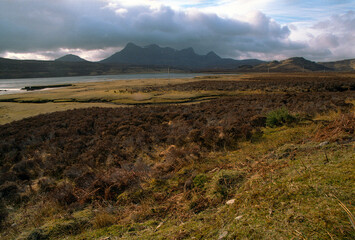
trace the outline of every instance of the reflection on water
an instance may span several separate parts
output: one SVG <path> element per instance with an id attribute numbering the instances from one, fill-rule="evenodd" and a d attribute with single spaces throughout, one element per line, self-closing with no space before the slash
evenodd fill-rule
<path id="1" fill-rule="evenodd" d="M 92 76 L 87 76 L 65 77 L 41 78 L 32 78 L 10 79 L 0 79 L 0 95 L 7 94 L 26 92 L 27 91 L 21 89 L 27 86 L 38 86 L 51 85 L 64 84 L 84 82 L 99 82 L 104 81 L 123 80 L 142 79 L 146 79 L 161 78 L 159 79 L 168 78 L 188 78 L 197 76 L 206 75 L 207 74 L 189 73 L 147 73 L 145 74 L 128 74 L 114 75 Z"/>
<path id="2" fill-rule="evenodd" d="M 25 92 L 27 91 L 23 90 L 22 90 L 18 88 L 1 88 L 1 83 L 0 86 L 0 95 L 7 94 L 11 94 Z"/>

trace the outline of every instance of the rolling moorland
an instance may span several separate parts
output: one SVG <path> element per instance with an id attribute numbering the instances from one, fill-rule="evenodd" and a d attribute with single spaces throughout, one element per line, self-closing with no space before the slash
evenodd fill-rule
<path id="1" fill-rule="evenodd" d="M 193 79 L 120 81 L 103 83 L 77 84 L 65 88 L 0 97 L 0 112 L 4 117 L 0 126 L 0 219 L 1 239 L 355 239 L 355 229 L 353 216 L 355 171 L 354 142 L 355 118 L 355 73 L 315 73 L 226 75 L 197 77 Z M 34 116 L 23 113 L 23 108 L 36 105 Z M 77 109 L 55 112 L 56 107 L 64 110 L 68 105 Z"/>

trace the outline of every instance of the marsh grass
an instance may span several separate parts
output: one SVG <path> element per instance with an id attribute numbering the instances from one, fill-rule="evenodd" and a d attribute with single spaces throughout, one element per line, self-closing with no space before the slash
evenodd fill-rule
<path id="1" fill-rule="evenodd" d="M 126 239 L 320 239 L 354 239 L 355 235 L 350 214 L 354 211 L 353 194 L 355 163 L 353 151 L 352 133 L 348 131 L 348 127 L 337 129 L 343 125 L 341 111 L 328 114 L 321 114 L 310 120 L 266 128 L 261 126 L 255 137 L 240 138 L 233 148 L 226 148 L 221 145 L 213 146 L 213 137 L 224 137 L 219 134 L 212 134 L 212 138 L 195 132 L 187 131 L 178 134 L 194 139 L 188 147 L 164 146 L 153 146 L 144 154 L 139 153 L 137 148 L 128 148 L 138 160 L 129 166 L 129 161 L 120 161 L 121 166 L 112 166 L 117 163 L 112 155 L 106 157 L 102 160 L 110 159 L 107 171 L 99 172 L 104 165 L 98 165 L 96 173 L 101 173 L 93 185 L 95 192 L 98 183 L 108 189 L 93 194 L 85 201 L 64 204 L 60 206 L 37 202 L 28 202 L 24 205 L 10 211 L 6 224 L 10 226 L 14 223 L 18 224 L 15 232 L 1 234 L 2 239 L 14 239 L 20 235 L 25 238 L 38 236 L 55 239 L 61 238 L 72 239 L 104 239 L 108 237 Z M 86 178 L 75 178 L 71 189 L 80 197 L 79 185 L 85 184 Z M 96 162 L 106 149 L 112 138 L 94 152 L 90 152 L 86 157 L 97 154 Z M 320 145 L 320 140 L 328 141 L 332 128 L 328 127 L 333 123 L 338 132 L 333 139 L 324 145 Z M 194 151 L 197 142 L 205 137 L 204 146 L 210 150 L 201 154 L 201 147 Z M 223 106 L 223 96 L 221 102 L 214 102 L 213 107 L 206 110 L 201 115 L 206 118 L 208 112 L 215 112 L 217 105 Z M 115 136 L 125 130 L 119 124 L 109 129 Z M 33 104 L 42 111 L 47 106 L 61 106 L 53 103 Z M 89 132 L 94 125 L 90 124 L 80 129 L 80 135 Z M 88 103 L 57 103 L 67 107 Z M 180 126 L 174 121 L 164 123 L 170 128 Z M 133 134 L 129 132 L 112 146 L 122 144 L 124 138 Z M 86 176 L 89 181 L 96 169 L 91 169 Z M 256 96 L 253 103 L 260 110 L 264 105 L 255 101 Z M 67 174 L 64 180 L 57 180 L 56 185 L 72 177 Z M 170 100 L 176 101 L 179 95 L 174 93 Z M 83 96 L 92 90 L 81 89 Z M 325 138 L 315 138 L 323 131 Z M 236 119 L 229 116 L 228 122 L 232 123 Z M 234 200 L 234 204 L 225 204 L 230 199 Z M 138 102 L 121 98 L 120 101 Z M 216 133 L 219 128 L 212 128 L 212 133 Z M 285 93 L 282 100 L 289 101 Z M 333 198 L 331 194 L 338 196 L 339 201 Z M 311 96 L 300 94 L 298 98 Z M 125 169 L 132 168 L 131 175 Z M 186 114 L 180 114 L 185 118 L 191 117 Z M 344 99 L 339 94 L 335 99 Z M 187 84 L 183 87 L 199 86 Z M 350 118 L 350 124 L 354 124 L 354 119 Z M 69 153 L 64 159 L 71 159 Z M 327 152 L 327 161 L 323 160 Z M 210 122 L 217 123 L 217 118 Z M 104 135 L 99 135 L 95 142 Z M 119 93 L 105 92 L 114 95 Z M 65 168 L 65 173 L 71 172 Z M 215 83 L 209 87 L 216 87 Z M 102 134 L 106 131 L 103 127 Z"/>
<path id="2" fill-rule="evenodd" d="M 111 226 L 112 225 L 117 222 L 117 218 L 112 214 L 110 214 L 106 212 L 100 212 L 98 213 L 97 213 L 92 221 L 92 224 L 95 229 L 98 229 Z"/>
<path id="3" fill-rule="evenodd" d="M 65 101 L 61 102 L 51 103 L 53 102 L 39 104 L 35 103 L 26 103 L 4 102 L 0 102 L 0 125 L 23 119 L 41 114 L 74 109 L 94 107 L 120 107 L 122 106 L 109 103 L 88 103 L 70 102 Z"/>

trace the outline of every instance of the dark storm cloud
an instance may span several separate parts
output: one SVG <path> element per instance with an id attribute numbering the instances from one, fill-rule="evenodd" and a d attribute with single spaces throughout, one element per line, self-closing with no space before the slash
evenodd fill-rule
<path id="1" fill-rule="evenodd" d="M 1 0 L 0 5 L 0 14 L 1 18 L 0 27 L 1 36 L 0 41 L 0 52 L 30 52 L 52 50 L 61 48 L 100 49 L 112 47 L 122 47 L 128 42 L 134 42 L 141 45 L 154 43 L 164 46 L 171 46 L 179 49 L 193 46 L 198 52 L 203 53 L 213 50 L 224 56 L 235 57 L 245 52 L 269 53 L 302 48 L 305 45 L 297 44 L 289 40 L 290 30 L 267 17 L 263 13 L 258 13 L 247 21 L 241 21 L 233 19 L 220 17 L 214 14 L 209 14 L 196 11 L 178 11 L 165 6 L 156 9 L 145 6 L 126 7 L 117 5 L 106 6 L 107 2 L 96 0 L 87 1 L 79 0 L 74 1 L 64 0 L 53 1 L 33 0 Z"/>

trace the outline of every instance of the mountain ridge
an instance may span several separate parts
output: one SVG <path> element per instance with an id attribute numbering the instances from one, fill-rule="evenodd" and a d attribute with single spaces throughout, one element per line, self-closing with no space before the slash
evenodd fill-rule
<path id="1" fill-rule="evenodd" d="M 235 69 L 242 65 L 248 64 L 253 66 L 264 62 L 256 59 L 236 60 L 227 58 L 222 58 L 212 51 L 205 55 L 198 55 L 192 47 L 177 50 L 169 47 L 161 47 L 156 44 L 153 44 L 142 47 L 130 42 L 120 51 L 115 53 L 109 57 L 100 61 L 101 63 L 112 64 L 120 63 L 121 64 L 144 65 L 151 66 L 167 66 L 189 70 L 218 69 Z"/>
<path id="2" fill-rule="evenodd" d="M 302 57 L 292 57 L 287 59 L 279 61 L 274 60 L 274 61 L 267 62 L 254 66 L 241 66 L 238 70 L 242 72 L 311 72 L 332 71 L 355 71 L 355 59 L 344 60 L 340 61 L 332 62 L 316 62 L 308 60 Z"/>

